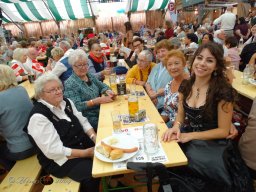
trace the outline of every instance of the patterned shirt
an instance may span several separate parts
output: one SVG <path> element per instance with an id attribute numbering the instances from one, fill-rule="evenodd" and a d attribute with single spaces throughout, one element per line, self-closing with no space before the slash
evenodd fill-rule
<path id="1" fill-rule="evenodd" d="M 22 76 L 24 76 L 28 74 L 27 70 L 25 68 L 24 64 L 19 61 L 15 60 L 12 60 L 10 64 L 12 69 L 13 69 L 14 73 L 15 73 L 17 82 L 21 82 L 22 80 Z"/>
<path id="2" fill-rule="evenodd" d="M 164 105 L 164 109 L 161 115 L 166 116 L 168 116 L 170 121 L 170 125 L 172 128 L 172 125 L 175 120 L 176 115 L 178 110 L 178 99 L 179 93 L 177 92 L 172 93 L 171 89 L 171 85 L 172 81 L 171 81 L 166 85 L 165 90 Z"/>
<path id="3" fill-rule="evenodd" d="M 66 98 L 70 98 L 74 103 L 78 111 L 82 112 L 83 116 L 87 118 L 91 125 L 95 128 L 97 128 L 99 113 L 100 106 L 98 105 L 90 107 L 89 106 L 88 107 L 86 102 L 96 98 L 98 97 L 107 90 L 110 89 L 107 85 L 98 80 L 95 76 L 89 73 L 87 73 L 90 83 L 86 82 L 81 79 L 73 72 L 73 74 L 65 81 L 64 86 L 65 88 L 64 95 Z"/>

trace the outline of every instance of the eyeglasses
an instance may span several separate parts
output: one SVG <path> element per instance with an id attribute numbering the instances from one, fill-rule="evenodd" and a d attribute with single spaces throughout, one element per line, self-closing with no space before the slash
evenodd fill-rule
<path id="1" fill-rule="evenodd" d="M 144 63 L 145 64 L 150 62 L 148 61 L 142 60 L 138 58 L 137 61 L 137 63 Z"/>
<path id="2" fill-rule="evenodd" d="M 44 92 L 52 94 L 56 94 L 56 93 L 64 91 L 63 90 L 63 88 L 61 87 L 58 87 L 51 89 L 47 91 L 42 91 Z"/>
<path id="3" fill-rule="evenodd" d="M 140 43 L 136 45 L 133 45 L 134 48 L 136 48 L 140 45 L 142 44 Z"/>
<path id="4" fill-rule="evenodd" d="M 88 64 L 84 64 L 82 65 L 74 65 L 74 67 L 81 69 L 84 67 L 88 67 Z"/>

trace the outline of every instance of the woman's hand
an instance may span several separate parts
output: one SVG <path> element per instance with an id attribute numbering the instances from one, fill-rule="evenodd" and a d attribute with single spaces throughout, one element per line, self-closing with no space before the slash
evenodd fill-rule
<path id="1" fill-rule="evenodd" d="M 158 102 L 158 100 L 159 99 L 155 98 L 153 99 L 152 100 L 153 104 L 156 106 Z"/>
<path id="2" fill-rule="evenodd" d="M 26 76 L 22 76 L 22 81 L 28 80 L 28 75 L 24 75 Z"/>
<path id="3" fill-rule="evenodd" d="M 51 71 L 52 69 L 52 64 L 53 60 L 54 59 L 50 58 L 48 59 L 48 63 L 46 67 L 46 71 Z"/>
<path id="4" fill-rule="evenodd" d="M 114 99 L 109 96 L 101 96 L 103 97 L 99 97 L 95 99 L 94 98 L 94 103 L 96 99 L 96 104 L 101 104 L 108 103 L 114 101 L 112 100 Z"/>
<path id="5" fill-rule="evenodd" d="M 85 153 L 85 157 L 93 157 L 94 155 L 94 147 L 90 147 L 92 148 L 88 148 L 84 150 Z"/>
<path id="6" fill-rule="evenodd" d="M 233 139 L 238 135 L 238 131 L 234 125 L 232 123 L 231 126 L 229 134 L 226 138 L 227 139 Z"/>
<path id="7" fill-rule="evenodd" d="M 179 140 L 180 136 L 181 132 L 180 134 L 180 129 L 178 127 L 174 127 L 172 128 L 171 128 L 166 131 L 165 132 L 162 136 L 162 141 L 167 142 L 169 142 L 173 140 Z"/>
<path id="8" fill-rule="evenodd" d="M 181 143 L 185 143 L 190 141 L 193 140 L 193 133 L 181 133 L 177 141 Z"/>
<path id="9" fill-rule="evenodd" d="M 107 90 L 105 93 L 114 100 L 116 99 L 116 94 L 111 90 Z"/>
<path id="10" fill-rule="evenodd" d="M 112 71 L 110 68 L 106 68 L 102 71 L 103 75 L 110 75 Z"/>
<path id="11" fill-rule="evenodd" d="M 148 94 L 151 99 L 152 100 L 156 98 L 157 98 L 157 93 L 154 91 L 152 90 L 148 92 Z"/>

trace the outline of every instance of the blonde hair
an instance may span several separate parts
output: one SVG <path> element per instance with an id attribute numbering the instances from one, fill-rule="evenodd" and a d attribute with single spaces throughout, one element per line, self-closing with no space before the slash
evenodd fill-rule
<path id="1" fill-rule="evenodd" d="M 57 56 L 62 57 L 64 54 L 63 48 L 62 50 L 60 47 L 56 47 L 52 49 L 51 52 L 51 56 L 53 57 Z"/>
<path id="2" fill-rule="evenodd" d="M 28 54 L 28 49 L 24 48 L 16 48 L 13 52 L 13 59 L 20 61 L 21 61 L 22 57 L 23 56 Z"/>
<path id="3" fill-rule="evenodd" d="M 169 58 L 174 57 L 174 56 L 179 58 L 181 59 L 184 66 L 186 65 L 186 60 L 184 55 L 182 51 L 178 50 L 172 50 L 168 52 L 163 61 L 163 63 L 166 68 L 167 64 L 167 63 L 169 59 Z"/>
<path id="4" fill-rule="evenodd" d="M 160 41 L 155 45 L 154 51 L 157 52 L 158 50 L 163 48 L 168 50 L 169 51 L 173 49 L 175 47 L 172 45 L 171 44 L 167 39 L 165 39 Z"/>
<path id="5" fill-rule="evenodd" d="M 6 65 L 2 64 L 0 64 L 0 91 L 3 91 L 9 89 L 9 88 L 17 86 L 17 82 L 16 77 L 13 70 L 12 69 L 12 68 Z"/>

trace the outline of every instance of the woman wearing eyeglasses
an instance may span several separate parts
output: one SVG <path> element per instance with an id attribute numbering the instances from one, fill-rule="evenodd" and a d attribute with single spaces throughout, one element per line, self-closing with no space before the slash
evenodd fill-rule
<path id="1" fill-rule="evenodd" d="M 71 53 L 69 57 L 69 62 L 73 69 L 73 73 L 65 83 L 65 91 L 64 93 L 65 97 L 70 98 L 74 103 L 78 111 L 82 112 L 83 116 L 87 118 L 90 123 L 96 131 L 98 124 L 98 120 L 99 114 L 100 104 L 111 102 L 115 99 L 115 95 L 108 86 L 97 79 L 93 74 L 89 73 L 88 60 L 86 55 L 83 50 L 78 49 Z"/>
<path id="2" fill-rule="evenodd" d="M 152 62 L 153 56 L 149 50 L 144 50 L 139 53 L 137 61 L 137 64 L 132 67 L 128 72 L 126 76 L 126 83 L 130 84 L 134 84 L 143 86 L 146 84 L 149 75 L 155 65 L 156 64 Z"/>
<path id="3" fill-rule="evenodd" d="M 27 129 L 24 130 L 30 135 L 32 140 L 37 148 L 37 155 L 39 162 L 44 170 L 48 173 L 60 178 L 66 177 L 66 176 L 76 181 L 81 183 L 81 191 L 91 192 L 95 192 L 99 191 L 99 180 L 92 178 L 91 172 L 92 170 L 92 158 L 94 154 L 94 143 L 96 138 L 96 134 L 93 128 L 88 121 L 76 108 L 73 102 L 69 99 L 63 98 L 63 87 L 61 82 L 57 76 L 51 73 L 46 73 L 39 77 L 34 83 L 35 89 L 35 97 L 37 100 L 30 114 L 30 117 Z"/>

